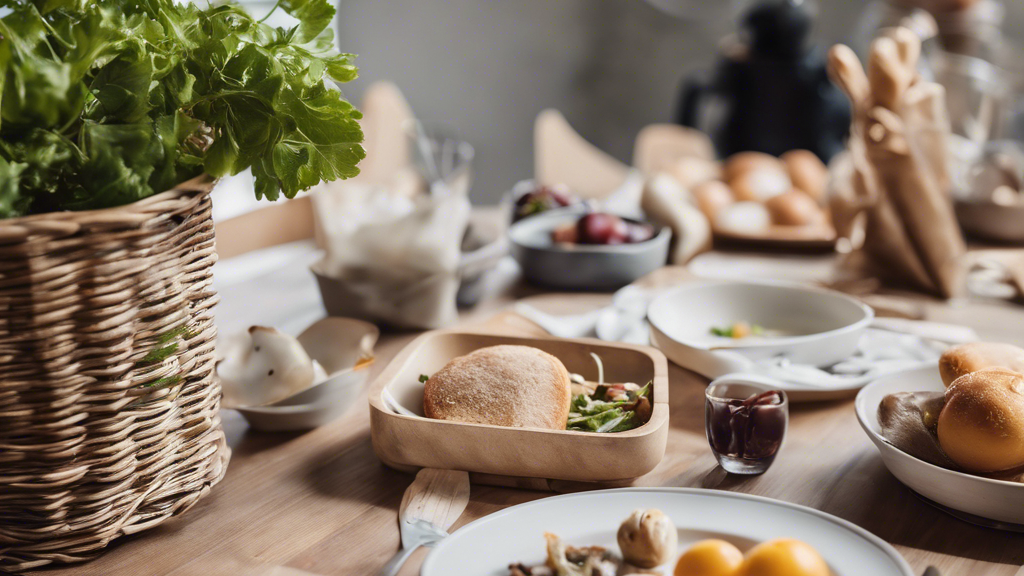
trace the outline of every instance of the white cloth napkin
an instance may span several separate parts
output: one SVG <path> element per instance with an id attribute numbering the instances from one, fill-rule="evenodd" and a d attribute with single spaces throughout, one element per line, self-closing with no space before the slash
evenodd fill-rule
<path id="1" fill-rule="evenodd" d="M 868 328 L 861 339 L 858 351 L 848 359 L 826 368 L 791 363 L 786 358 L 774 358 L 754 363 L 754 373 L 795 385 L 810 387 L 846 387 L 866 384 L 886 374 L 936 363 L 944 346 L 914 335 L 892 332 L 884 329 Z"/>
<path id="2" fill-rule="evenodd" d="M 784 358 L 777 358 L 751 363 L 749 371 L 743 374 L 782 381 L 798 387 L 825 388 L 865 384 L 886 374 L 936 362 L 946 345 L 979 340 L 977 334 L 970 328 L 954 325 L 889 318 L 877 318 L 862 337 L 858 352 L 846 360 L 826 368 L 795 364 Z M 583 314 L 567 316 L 550 315 L 522 302 L 516 304 L 515 311 L 557 337 L 567 338 L 596 337 L 600 339 L 646 345 L 650 343 L 646 309 L 657 293 L 628 285 L 614 294 L 611 306 Z"/>

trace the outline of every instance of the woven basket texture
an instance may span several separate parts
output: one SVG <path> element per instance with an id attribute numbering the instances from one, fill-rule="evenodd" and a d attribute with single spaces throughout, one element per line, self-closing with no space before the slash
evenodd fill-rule
<path id="1" fill-rule="evenodd" d="M 210 197 L 212 179 L 201 177 L 168 191 L 126 206 L 104 210 L 42 214 L 0 221 L 0 570 L 20 571 L 49 564 L 82 561 L 97 555 L 115 538 L 150 528 L 190 508 L 224 476 L 229 455 L 219 417 L 220 389 L 213 377 L 215 329 L 212 310 L 217 298 L 212 286 L 212 267 L 216 259 Z"/>

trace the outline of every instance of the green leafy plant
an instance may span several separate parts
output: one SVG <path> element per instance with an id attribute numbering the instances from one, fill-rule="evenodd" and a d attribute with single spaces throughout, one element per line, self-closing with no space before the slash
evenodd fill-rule
<path id="1" fill-rule="evenodd" d="M 221 177 L 252 168 L 257 198 L 290 197 L 321 182 L 358 175 L 357 163 L 364 157 L 358 112 L 335 87 L 357 78 L 353 55 L 336 52 L 330 26 L 335 10 L 328 0 L 281 0 L 276 4 L 300 22 L 291 28 L 271 27 L 232 4 L 202 7 L 165 0 L 0 0 L 0 133 L 0 218 L 58 210 L 82 210 L 123 205 L 160 192 L 203 173 Z"/>

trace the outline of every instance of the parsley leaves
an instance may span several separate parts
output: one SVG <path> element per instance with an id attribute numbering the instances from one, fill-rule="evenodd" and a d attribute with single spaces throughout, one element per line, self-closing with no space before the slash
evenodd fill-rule
<path id="1" fill-rule="evenodd" d="M 256 20 L 234 4 L 201 7 L 169 0 L 0 0 L 0 7 L 10 10 L 0 21 L 0 218 L 57 210 L 80 210 L 122 205 L 160 192 L 204 172 L 221 177 L 252 167 L 257 198 L 290 197 L 323 181 L 355 176 L 364 153 L 358 112 L 335 87 L 358 76 L 353 55 L 336 52 L 330 25 L 335 11 L 329 0 L 281 0 L 277 5 L 300 21 L 292 28 L 274 28 Z"/>

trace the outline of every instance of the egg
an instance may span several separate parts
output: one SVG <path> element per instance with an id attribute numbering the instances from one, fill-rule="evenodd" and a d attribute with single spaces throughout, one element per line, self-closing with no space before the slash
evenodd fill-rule
<path id="1" fill-rule="evenodd" d="M 815 153 L 806 150 L 792 150 L 782 155 L 781 159 L 785 165 L 788 174 L 795 188 L 806 194 L 819 203 L 825 198 L 829 175 L 828 169 Z"/>
<path id="2" fill-rule="evenodd" d="M 678 559 L 672 576 L 732 576 L 741 565 L 744 559 L 742 552 L 733 545 L 725 541 L 717 539 L 711 539 L 698 542 L 692 546 Z"/>
<path id="3" fill-rule="evenodd" d="M 737 199 L 741 201 L 754 201 L 763 202 L 773 197 L 791 191 L 793 187 L 791 180 L 785 171 L 773 168 L 757 168 L 748 171 L 729 181 L 731 187 Z"/>
<path id="4" fill-rule="evenodd" d="M 742 564 L 734 576 L 830 576 L 831 572 L 827 564 L 817 551 L 809 545 L 801 541 L 793 539 L 777 539 L 764 542 L 748 551 Z"/>
<path id="5" fill-rule="evenodd" d="M 724 232 L 743 235 L 760 234 L 767 232 L 771 224 L 771 218 L 767 209 L 762 203 L 748 201 L 734 203 L 720 210 L 713 220 L 715 229 Z"/>
<path id="6" fill-rule="evenodd" d="M 696 186 L 693 190 L 693 194 L 696 200 L 698 208 L 710 219 L 715 218 L 719 211 L 729 205 L 735 202 L 735 198 L 730 187 L 721 181 L 709 181 Z"/>
<path id="7" fill-rule="evenodd" d="M 771 155 L 760 152 L 742 152 L 730 156 L 726 161 L 723 167 L 723 177 L 725 181 L 730 182 L 745 173 L 757 169 L 768 169 L 783 172 L 785 172 L 785 166 L 781 160 Z"/>
<path id="8" fill-rule="evenodd" d="M 794 190 L 766 200 L 765 205 L 771 217 L 772 222 L 777 225 L 788 226 L 802 226 L 821 223 L 825 217 L 824 212 L 815 201 L 805 194 Z"/>

